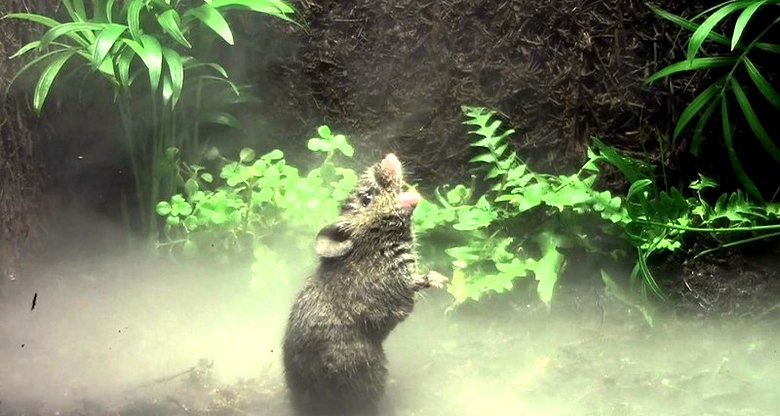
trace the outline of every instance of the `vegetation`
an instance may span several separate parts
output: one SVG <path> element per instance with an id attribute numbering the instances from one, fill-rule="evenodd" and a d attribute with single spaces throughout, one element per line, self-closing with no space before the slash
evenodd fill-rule
<path id="1" fill-rule="evenodd" d="M 653 319 L 641 303 L 630 299 L 647 300 L 650 293 L 662 298 L 664 294 L 648 266 L 651 256 L 686 249 L 685 235 L 701 232 L 711 236 L 712 250 L 780 235 L 780 204 L 753 203 L 742 191 L 722 195 L 711 205 L 705 195 L 718 185 L 704 176 L 690 185 L 693 196 L 687 197 L 675 187 L 666 192 L 652 180 L 654 166 L 622 155 L 595 137 L 583 167 L 573 175 L 553 175 L 534 172 L 512 151 L 507 140 L 514 130 L 503 130 L 494 112 L 484 108 L 464 107 L 465 123 L 473 127 L 475 155 L 471 161 L 483 177 L 470 185 L 440 186 L 432 197 L 423 199 L 415 214 L 415 228 L 421 239 L 424 266 L 451 269 L 452 278 L 447 288 L 456 304 L 512 289 L 517 278 L 535 277 L 539 297 L 548 307 L 553 299 L 555 284 L 566 267 L 564 251 L 575 246 L 583 248 L 591 255 L 619 260 L 626 257 L 620 246 L 633 246 L 635 267 L 624 290 L 604 270 L 601 275 L 609 289 Z M 271 269 L 285 276 L 285 258 L 305 257 L 316 229 L 337 217 L 339 202 L 357 181 L 356 171 L 338 166 L 355 152 L 344 135 L 332 133 L 326 125 L 307 143 L 310 150 L 324 156 L 320 165 L 304 175 L 285 161 L 283 151 L 276 149 L 257 157 L 252 149 L 242 149 L 236 162 L 213 153 L 219 165 L 218 172 L 177 160 L 183 186 L 181 192 L 157 204 L 157 213 L 166 218 L 166 239 L 158 244 L 172 254 L 190 255 L 204 249 L 225 259 L 230 252 L 252 252 L 256 286 L 262 286 Z M 602 164 L 614 165 L 632 184 L 625 196 L 596 188 Z M 613 239 L 612 250 L 594 240 L 605 235 Z M 299 251 L 285 254 L 280 247 L 292 245 Z M 735 232 L 747 235 L 735 239 Z"/>
<path id="2" fill-rule="evenodd" d="M 203 145 L 199 127 L 205 123 L 234 127 L 238 121 L 225 110 L 224 105 L 242 101 L 241 90 L 231 81 L 225 69 L 217 63 L 198 58 L 209 53 L 208 49 L 214 34 L 231 46 L 234 42 L 232 32 L 225 15 L 234 10 L 261 13 L 291 22 L 293 8 L 284 0 L 213 0 L 209 2 L 181 0 L 95 0 L 89 13 L 84 0 L 60 0 L 70 20 L 63 23 L 46 16 L 30 13 L 13 13 L 3 17 L 30 21 L 48 28 L 40 38 L 23 46 L 11 57 L 15 58 L 34 52 L 38 55 L 21 68 L 17 76 L 35 67 L 40 67 L 40 75 L 33 91 L 33 107 L 39 115 L 54 82 L 69 62 L 79 60 L 82 65 L 69 67 L 64 77 L 71 80 L 82 69 L 107 81 L 112 88 L 121 119 L 126 148 L 130 158 L 135 182 L 135 198 L 142 228 L 148 230 L 150 236 L 156 237 L 156 220 L 154 206 L 159 198 L 169 196 L 176 186 L 175 166 L 171 162 L 179 148 L 191 160 L 201 151 Z M 140 78 L 148 78 L 148 83 L 140 87 L 136 81 Z"/>
<path id="3" fill-rule="evenodd" d="M 780 44 L 768 41 L 771 34 L 777 32 L 777 26 L 780 21 L 780 2 L 767 0 L 742 0 L 724 2 L 690 19 L 686 19 L 654 6 L 650 6 L 654 13 L 691 32 L 684 60 L 665 67 L 650 76 L 646 82 L 652 82 L 686 71 L 711 71 L 717 74 L 716 79 L 696 96 L 681 114 L 673 132 L 673 141 L 679 138 L 698 116 L 689 149 L 695 156 L 699 154 L 704 128 L 711 120 L 714 114 L 719 114 L 723 137 L 733 170 L 747 191 L 757 200 L 764 200 L 764 195 L 747 173 L 739 156 L 734 141 L 735 122 L 746 122 L 756 139 L 775 162 L 780 163 L 780 148 L 776 137 L 772 137 L 766 126 L 767 121 L 780 115 L 780 95 L 771 82 L 764 74 L 764 69 L 775 62 L 780 52 Z M 722 52 L 705 56 L 703 46 L 708 42 L 721 46 Z M 756 109 L 769 103 L 771 108 L 762 122 Z M 731 35 L 727 34 L 725 24 L 731 16 L 735 18 Z M 740 112 L 734 115 L 735 100 Z M 752 89 L 760 94 L 750 94 Z"/>

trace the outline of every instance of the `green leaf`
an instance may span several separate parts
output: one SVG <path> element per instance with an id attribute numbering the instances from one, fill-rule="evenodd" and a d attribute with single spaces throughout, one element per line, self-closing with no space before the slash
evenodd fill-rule
<path id="1" fill-rule="evenodd" d="M 116 0 L 109 0 L 106 2 L 105 9 L 105 13 L 106 21 L 109 22 L 113 22 L 113 8 L 115 1 Z"/>
<path id="2" fill-rule="evenodd" d="M 136 41 L 140 41 L 143 33 L 140 24 L 140 14 L 142 10 L 146 7 L 146 2 L 143 0 L 129 0 L 128 6 L 127 17 L 128 24 L 130 32 L 132 36 Z"/>
<path id="3" fill-rule="evenodd" d="M 271 151 L 262 156 L 263 161 L 264 160 L 273 161 L 280 160 L 284 158 L 284 154 L 282 150 L 278 149 L 275 149 Z"/>
<path id="4" fill-rule="evenodd" d="M 75 50 L 68 50 L 61 53 L 50 62 L 42 72 L 35 89 L 34 98 L 34 108 L 37 113 L 40 114 L 45 100 L 52 84 L 62 67 L 76 52 Z"/>
<path id="5" fill-rule="evenodd" d="M 645 82 L 648 84 L 676 73 L 687 71 L 709 69 L 730 64 L 735 64 L 739 58 L 735 56 L 716 56 L 714 57 L 707 57 L 695 58 L 692 60 L 687 60 L 674 63 L 665 67 L 649 76 Z"/>
<path id="6" fill-rule="evenodd" d="M 162 50 L 162 51 L 169 73 L 172 91 L 172 107 L 175 107 L 181 96 L 183 86 L 184 72 L 180 55 L 175 50 L 165 47 Z"/>
<path id="7" fill-rule="evenodd" d="M 152 91 L 156 91 L 160 82 L 162 70 L 162 59 L 163 61 L 161 46 L 155 37 L 148 35 L 141 35 L 143 46 L 134 40 L 121 38 L 121 41 L 130 47 L 143 61 L 147 67 Z"/>
<path id="8" fill-rule="evenodd" d="M 252 11 L 271 15 L 286 21 L 293 22 L 287 15 L 294 13 L 294 10 L 287 1 L 280 0 L 212 0 L 212 6 L 219 9 L 226 8 L 233 6 L 238 6 Z"/>
<path id="9" fill-rule="evenodd" d="M 202 113 L 199 119 L 201 123 L 209 123 L 216 124 L 231 128 L 235 128 L 239 127 L 241 123 L 236 117 L 229 113 L 221 111 L 211 111 Z"/>
<path id="10" fill-rule="evenodd" d="M 250 162 L 255 159 L 255 152 L 253 149 L 249 148 L 243 148 L 240 152 L 240 161 L 243 162 Z"/>
<path id="11" fill-rule="evenodd" d="M 724 77 L 715 82 L 703 91 L 696 97 L 691 102 L 682 113 L 676 124 L 673 134 L 673 142 L 675 141 L 695 115 L 699 113 L 704 106 L 706 105 L 719 94 L 724 82 L 725 76 Z"/>
<path id="12" fill-rule="evenodd" d="M 132 61 L 136 55 L 134 49 L 130 47 L 126 47 L 128 48 L 123 48 L 117 59 L 116 66 L 117 64 L 117 71 L 120 83 L 124 88 L 128 88 L 131 82 L 129 72 Z"/>
<path id="13" fill-rule="evenodd" d="M 114 45 L 119 37 L 122 35 L 127 28 L 126 26 L 112 23 L 107 25 L 99 34 L 96 39 L 94 51 L 92 57 L 92 64 L 94 68 L 99 68 L 111 49 Z"/>
<path id="14" fill-rule="evenodd" d="M 626 200 L 631 200 L 634 195 L 642 193 L 649 187 L 653 185 L 653 181 L 650 179 L 642 179 L 632 183 L 628 191 L 626 196 Z"/>
<path id="15" fill-rule="evenodd" d="M 753 82 L 764 97 L 776 108 L 780 111 L 780 95 L 760 72 L 750 59 L 745 55 L 743 62 L 748 74 Z"/>
<path id="16" fill-rule="evenodd" d="M 769 136 L 755 113 L 747 97 L 737 80 L 731 77 L 731 86 L 740 107 L 752 130 L 762 145 L 772 157 L 775 161 L 780 162 L 780 150 L 775 144 Z"/>
<path id="17" fill-rule="evenodd" d="M 753 14 L 761 7 L 767 2 L 762 0 L 763 1 L 757 1 L 745 8 L 737 19 L 731 41 L 731 50 L 733 51 L 736 47 L 741 37 L 744 30 Z"/>
<path id="18" fill-rule="evenodd" d="M 62 24 L 58 21 L 49 17 L 37 14 L 27 13 L 11 13 L 2 17 L 2 19 L 10 18 L 15 19 L 25 20 L 44 25 L 48 27 L 53 28 Z"/>
<path id="19" fill-rule="evenodd" d="M 753 182 L 747 175 L 738 159 L 733 143 L 733 137 L 729 115 L 727 100 L 725 99 L 721 99 L 721 111 L 722 129 L 730 161 L 735 174 L 745 187 L 748 192 L 759 200 L 763 202 L 764 200 L 756 185 Z"/>
<path id="20" fill-rule="evenodd" d="M 192 195 L 197 191 L 199 190 L 199 186 L 196 180 L 192 178 L 190 178 L 185 182 L 184 186 L 185 192 L 188 196 Z"/>
<path id="21" fill-rule="evenodd" d="M 318 127 L 317 131 L 319 136 L 324 139 L 329 139 L 332 137 L 332 133 L 330 128 L 326 125 L 321 125 L 323 126 Z"/>
<path id="22" fill-rule="evenodd" d="M 735 11 L 746 7 L 754 1 L 749 0 L 744 0 L 726 4 L 719 8 L 706 19 L 701 24 L 691 36 L 687 52 L 687 59 L 689 62 L 693 61 L 705 39 L 708 39 L 710 33 L 718 23 L 730 14 Z"/>
<path id="23" fill-rule="evenodd" d="M 160 201 L 156 206 L 156 212 L 161 216 L 168 216 L 171 212 L 171 206 L 169 202 L 165 201 Z"/>
<path id="24" fill-rule="evenodd" d="M 83 1 L 81 0 L 62 0 L 61 2 L 67 11 L 69 15 L 74 22 L 84 22 L 88 20 L 84 6 Z"/>
<path id="25" fill-rule="evenodd" d="M 210 173 L 204 173 L 200 175 L 200 176 L 202 180 L 208 183 L 212 183 L 213 181 L 213 175 Z"/>
<path id="26" fill-rule="evenodd" d="M 32 50 L 40 46 L 40 41 L 36 40 L 28 43 L 20 48 L 19 50 L 9 57 L 9 59 L 13 59 L 17 57 L 21 56 Z"/>
<path id="27" fill-rule="evenodd" d="M 192 47 L 188 40 L 184 36 L 179 26 L 180 22 L 180 17 L 175 9 L 169 9 L 158 15 L 157 18 L 159 24 L 176 42 L 188 48 Z"/>
<path id="28" fill-rule="evenodd" d="M 188 10 L 185 15 L 192 15 L 203 22 L 208 27 L 218 35 L 224 39 L 229 45 L 233 45 L 234 43 L 233 35 L 228 23 L 219 11 L 213 6 L 209 4 L 203 4 L 205 5 Z"/>
<path id="29" fill-rule="evenodd" d="M 40 38 L 40 48 L 42 49 L 46 48 L 48 44 L 62 36 L 67 36 L 83 46 L 88 47 L 88 41 L 77 33 L 82 32 L 92 34 L 92 31 L 102 30 L 105 26 L 105 24 L 92 23 L 86 22 L 67 22 L 69 23 L 64 23 L 50 29 Z"/>
<path id="30" fill-rule="evenodd" d="M 554 289 L 564 261 L 563 255 L 559 253 L 557 249 L 563 242 L 563 237 L 547 231 L 540 233 L 536 239 L 543 256 L 529 268 L 533 271 L 538 282 L 537 291 L 540 298 L 549 309 L 551 302 Z"/>

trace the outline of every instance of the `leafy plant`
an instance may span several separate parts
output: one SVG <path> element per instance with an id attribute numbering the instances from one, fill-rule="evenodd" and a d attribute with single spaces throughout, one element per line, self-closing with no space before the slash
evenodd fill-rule
<path id="1" fill-rule="evenodd" d="M 253 271 L 278 270 L 284 264 L 282 255 L 274 248 L 284 240 L 304 252 L 308 252 L 310 237 L 320 227 L 338 217 L 340 203 L 357 183 L 358 177 L 356 171 L 336 166 L 335 159 L 338 155 L 351 158 L 355 152 L 344 135 L 332 133 L 326 125 L 318 129 L 319 136 L 308 140 L 309 150 L 325 155 L 322 163 L 302 177 L 298 169 L 285 162 L 283 151 L 276 149 L 258 157 L 253 149 L 246 148 L 241 150 L 236 161 L 219 156 L 215 149 L 211 152 L 219 162 L 218 173 L 209 171 L 203 166 L 177 161 L 183 181 L 182 192 L 174 195 L 168 200 L 157 202 L 156 213 L 166 219 L 165 238 L 158 243 L 158 248 L 167 248 L 172 256 L 178 248 L 187 256 L 207 250 L 223 259 L 229 259 L 228 253 L 251 252 L 254 258 Z"/>
<path id="2" fill-rule="evenodd" d="M 510 129 L 500 131 L 501 121 L 494 118 L 495 112 L 479 107 L 464 107 L 465 123 L 475 128 L 470 132 L 479 138 L 472 145 L 479 153 L 470 160 L 484 173 L 483 179 L 490 183 L 489 191 L 482 195 L 474 196 L 474 186 L 458 185 L 444 194 L 437 188 L 435 202 L 422 201 L 415 216 L 419 232 L 424 235 L 438 228 L 460 235 L 458 242 L 445 250 L 452 260 L 453 276 L 448 289 L 455 298 L 456 305 L 469 299 L 478 300 L 487 293 L 501 293 L 511 289 L 515 280 L 532 274 L 538 282 L 537 289 L 540 299 L 549 305 L 552 299 L 555 285 L 565 265 L 560 249 L 576 244 L 582 244 L 588 233 L 583 215 L 591 215 L 614 224 L 627 221 L 621 199 L 606 191 L 597 191 L 593 187 L 598 171 L 593 158 L 578 172 L 572 175 L 551 175 L 534 172 L 511 151 L 507 140 L 514 131 Z M 547 220 L 541 221 L 528 221 L 527 217 L 534 215 Z"/>
<path id="3" fill-rule="evenodd" d="M 755 108 L 769 102 L 775 111 L 780 111 L 780 95 L 764 73 L 757 57 L 757 52 L 773 54 L 780 54 L 780 44 L 767 41 L 767 37 L 780 21 L 780 2 L 772 0 L 741 0 L 724 2 L 691 19 L 686 19 L 654 6 L 649 6 L 656 15 L 692 32 L 688 42 L 685 60 L 671 64 L 648 77 L 648 83 L 686 71 L 699 71 L 722 70 L 723 75 L 698 94 L 685 109 L 677 122 L 673 135 L 673 140 L 677 139 L 697 117 L 690 149 L 693 154 L 699 155 L 703 130 L 715 112 L 719 110 L 723 135 L 733 170 L 745 188 L 753 197 L 762 200 L 761 192 L 746 172 L 734 146 L 733 127 L 734 116 L 732 109 L 735 100 L 743 118 L 764 149 L 776 162 L 780 163 L 780 149 L 776 138 L 772 138 L 765 124 L 759 118 Z M 727 48 L 727 53 L 713 56 L 701 56 L 706 40 Z M 723 30 L 718 30 L 730 16 L 737 16 L 730 36 Z M 766 26 L 756 28 L 750 25 L 758 20 L 757 16 L 766 17 Z M 749 99 L 748 91 L 754 87 L 764 99 Z M 740 74 L 745 74 L 750 83 L 741 80 Z"/>
<path id="4" fill-rule="evenodd" d="M 35 67 L 42 67 L 33 95 L 33 110 L 40 113 L 54 82 L 67 64 L 76 59 L 83 64 L 73 69 L 71 76 L 80 68 L 86 68 L 89 74 L 99 75 L 112 86 L 120 114 L 135 181 L 136 198 L 144 227 L 154 236 L 156 220 L 153 205 L 160 195 L 166 196 L 173 186 L 174 167 L 165 153 L 170 148 L 181 149 L 189 156 L 197 152 L 198 138 L 197 124 L 203 121 L 231 125 L 236 120 L 225 113 L 196 112 L 196 119 L 179 105 L 188 90 L 194 92 L 196 110 L 201 106 L 204 85 L 222 83 L 238 95 L 240 90 L 231 82 L 225 69 L 217 63 L 200 61 L 194 53 L 195 35 L 203 44 L 206 37 L 198 28 L 206 28 L 228 44 L 233 45 L 233 35 L 225 16 L 227 12 L 234 10 L 262 13 L 290 22 L 293 10 L 286 0 L 130 0 L 119 2 L 112 0 L 94 0 L 90 10 L 83 0 L 60 0 L 71 21 L 60 22 L 49 17 L 31 13 L 13 13 L 3 17 L 31 21 L 47 28 L 42 37 L 23 46 L 11 58 L 18 58 L 34 51 L 38 55 L 21 68 L 17 77 Z M 149 78 L 147 87 L 139 90 L 135 82 L 140 77 Z M 133 98 L 148 96 L 149 101 L 139 106 Z M 147 123 L 141 123 L 138 114 L 148 115 Z M 189 130 L 194 134 L 181 134 Z M 145 130 L 151 124 L 151 132 Z"/>

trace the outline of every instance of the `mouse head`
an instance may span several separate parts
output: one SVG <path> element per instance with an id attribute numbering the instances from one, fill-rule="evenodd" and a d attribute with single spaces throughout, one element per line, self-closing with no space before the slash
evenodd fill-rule
<path id="1" fill-rule="evenodd" d="M 411 216 L 420 199 L 420 195 L 415 191 L 403 191 L 403 171 L 401 163 L 393 153 L 387 155 L 379 162 L 369 167 L 362 175 L 357 185 L 342 204 L 340 219 L 335 223 L 324 227 L 317 236 L 316 252 L 320 257 L 329 258 L 345 256 L 353 250 L 356 244 L 371 244 L 371 240 L 385 240 L 396 237 L 403 238 L 407 235 L 411 236 Z"/>

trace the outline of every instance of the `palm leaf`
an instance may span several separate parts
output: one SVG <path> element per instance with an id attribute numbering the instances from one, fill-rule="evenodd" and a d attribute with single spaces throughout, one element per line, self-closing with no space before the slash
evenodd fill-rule
<path id="1" fill-rule="evenodd" d="M 162 74 L 163 57 L 162 52 L 162 47 L 158 39 L 151 35 L 142 34 L 140 40 L 143 47 L 147 52 L 148 61 L 144 60 L 148 67 L 150 80 L 152 91 L 156 91 L 160 81 Z"/>
<path id="2" fill-rule="evenodd" d="M 685 108 L 676 124 L 673 134 L 673 143 L 684 129 L 694 117 L 694 116 L 700 112 L 702 108 L 715 98 L 722 88 L 725 81 L 725 76 L 708 87 L 693 99 L 689 105 Z"/>
<path id="3" fill-rule="evenodd" d="M 727 4 L 725 4 L 713 13 L 703 22 L 701 24 L 691 36 L 689 43 L 687 54 L 687 60 L 692 62 L 704 41 L 708 38 L 714 27 L 730 14 L 735 11 L 744 8 L 754 2 L 750 0 L 745 0 Z"/>
<path id="4" fill-rule="evenodd" d="M 130 32 L 133 38 L 138 41 L 141 38 L 142 32 L 140 25 L 140 14 L 142 10 L 146 5 L 145 0 L 129 0 L 129 2 L 127 5 L 127 20 Z"/>
<path id="5" fill-rule="evenodd" d="M 212 0 L 212 6 L 218 9 L 241 8 L 260 13 L 268 14 L 283 20 L 293 23 L 298 23 L 287 16 L 294 14 L 294 9 L 288 2 L 281 0 Z"/>
<path id="6" fill-rule="evenodd" d="M 734 30 L 731 41 L 731 50 L 733 51 L 736 47 L 750 19 L 757 10 L 766 3 L 766 0 L 762 0 L 753 3 L 744 9 L 736 21 Z"/>
<path id="7" fill-rule="evenodd" d="M 63 51 L 56 56 L 43 70 L 34 91 L 33 106 L 36 113 L 40 114 L 44 103 L 53 82 L 63 66 L 77 51 L 71 49 Z"/>
<path id="8" fill-rule="evenodd" d="M 224 39 L 228 44 L 233 45 L 234 43 L 233 35 L 228 23 L 219 11 L 213 6 L 209 4 L 205 4 L 201 6 L 191 9 L 184 14 L 187 15 L 191 15 L 197 18 L 218 35 Z"/>
<path id="9" fill-rule="evenodd" d="M 92 65 L 95 67 L 99 67 L 105 59 L 109 52 L 120 36 L 124 33 L 127 28 L 127 26 L 112 23 L 107 25 L 99 34 L 95 42 L 95 46 L 93 54 L 91 58 Z"/>
<path id="10" fill-rule="evenodd" d="M 738 57 L 732 56 L 716 56 L 714 57 L 704 57 L 696 58 L 691 61 L 686 60 L 674 63 L 667 66 L 649 76 L 645 82 L 649 84 L 658 80 L 676 73 L 694 70 L 711 69 L 717 67 L 735 63 L 738 62 Z"/>
<path id="11" fill-rule="evenodd" d="M 737 177 L 744 186 L 746 190 L 760 201 L 764 201 L 762 196 L 757 187 L 744 170 L 737 156 L 734 148 L 732 132 L 727 101 L 724 97 L 721 101 L 721 120 L 723 133 L 727 150 L 732 167 Z"/>
<path id="12" fill-rule="evenodd" d="M 105 24 L 86 22 L 67 22 L 59 25 L 48 30 L 40 39 L 40 48 L 46 48 L 49 43 L 66 34 L 70 38 L 76 40 L 81 45 L 88 48 L 91 44 L 86 40 L 87 34 L 93 39 L 94 39 L 92 31 L 102 30 L 105 26 Z M 84 34 L 85 38 L 83 38 L 75 34 L 80 32 Z"/>
<path id="13" fill-rule="evenodd" d="M 175 41 L 188 48 L 192 47 L 188 40 L 184 36 L 179 26 L 180 18 L 175 9 L 169 9 L 157 16 L 158 22 Z"/>
<path id="14" fill-rule="evenodd" d="M 31 50 L 38 48 L 40 44 L 40 41 L 36 40 L 36 41 L 29 42 L 29 43 L 21 47 L 19 50 L 9 57 L 9 59 L 13 59 L 15 58 L 23 55 Z"/>
<path id="15" fill-rule="evenodd" d="M 172 102 L 171 103 L 172 107 L 175 107 L 181 95 L 184 77 L 184 72 L 180 55 L 175 50 L 168 48 L 163 48 L 163 56 L 167 65 L 172 90 L 171 95 Z"/>
<path id="16" fill-rule="evenodd" d="M 780 150 L 771 139 L 755 113 L 744 91 L 738 82 L 733 77 L 731 80 L 731 88 L 744 115 L 751 129 L 767 152 L 778 162 L 780 162 Z"/>
<path id="17" fill-rule="evenodd" d="M 748 74 L 753 82 L 764 97 L 776 108 L 780 111 L 780 95 L 759 71 L 749 58 L 746 56 L 742 59 Z"/>
<path id="18" fill-rule="evenodd" d="M 132 61 L 136 55 L 136 51 L 131 47 L 127 47 L 122 50 L 116 59 L 117 72 L 119 79 L 120 83 L 123 87 L 127 88 L 131 85 L 129 74 L 129 72 Z"/>

